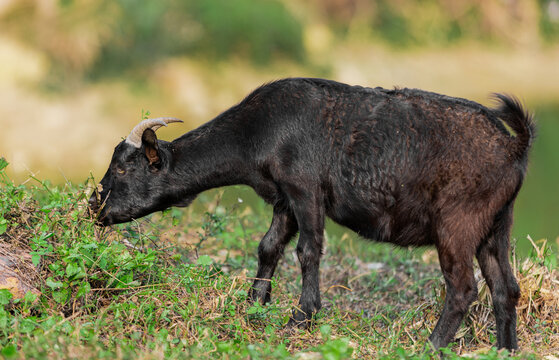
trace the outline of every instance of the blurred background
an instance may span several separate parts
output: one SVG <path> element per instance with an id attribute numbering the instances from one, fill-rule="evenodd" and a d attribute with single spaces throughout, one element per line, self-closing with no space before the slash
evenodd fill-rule
<path id="1" fill-rule="evenodd" d="M 9 172 L 14 181 L 23 182 L 31 175 L 57 183 L 84 182 L 91 173 L 99 180 L 104 174 L 114 147 L 149 110 L 152 116 L 177 116 L 186 122 L 158 131 L 160 138 L 169 140 L 209 120 L 241 99 L 260 84 L 278 78 L 298 76 L 323 77 L 363 86 L 412 87 L 472 99 L 490 106 L 489 93 L 502 92 L 516 95 L 536 114 L 539 136 L 533 150 L 529 172 L 517 202 L 514 234 L 520 247 L 528 248 L 528 233 L 534 240 L 545 238 L 555 244 L 559 240 L 559 0 L 160 0 L 154 1 L 116 0 L 0 0 L 0 154 L 10 162 Z"/>

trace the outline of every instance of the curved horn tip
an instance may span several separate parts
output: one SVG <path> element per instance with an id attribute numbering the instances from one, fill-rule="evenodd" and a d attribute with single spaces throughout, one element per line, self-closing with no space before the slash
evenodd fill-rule
<path id="1" fill-rule="evenodd" d="M 182 120 L 172 117 L 161 117 L 159 118 L 153 119 L 151 120 L 156 120 L 163 121 L 153 126 L 152 125 L 152 130 L 155 131 L 156 131 L 162 126 L 168 126 L 168 124 L 178 122 L 183 122 Z"/>
<path id="2" fill-rule="evenodd" d="M 173 117 L 159 117 L 151 120 L 159 120 L 163 121 L 167 124 L 176 122 L 180 122 L 182 123 L 183 121 L 177 118 Z"/>

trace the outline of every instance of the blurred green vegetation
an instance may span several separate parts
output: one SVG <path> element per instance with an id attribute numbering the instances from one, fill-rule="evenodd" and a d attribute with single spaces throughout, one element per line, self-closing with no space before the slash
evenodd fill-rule
<path id="1" fill-rule="evenodd" d="M 422 46 L 429 45 L 450 45 L 466 40 L 472 40 L 497 44 L 515 44 L 519 41 L 527 41 L 517 37 L 518 26 L 524 31 L 528 28 L 537 29 L 533 32 L 531 42 L 539 36 L 544 43 L 552 43 L 557 41 L 559 37 L 559 1 L 553 0 L 523 1 L 443 1 L 437 0 L 405 1 L 376 0 L 376 11 L 372 14 L 371 31 L 387 43 L 396 47 Z"/>
<path id="2" fill-rule="evenodd" d="M 112 37 L 103 44 L 98 58 L 91 70 L 91 74 L 99 76 L 108 73 L 117 75 L 126 69 L 149 65 L 162 58 L 173 55 L 190 55 L 209 57 L 216 60 L 228 58 L 235 55 L 245 55 L 256 64 L 264 64 L 269 62 L 272 56 L 286 55 L 300 60 L 303 56 L 302 31 L 301 26 L 279 1 L 238 0 L 233 2 L 226 0 L 187 1 L 167 0 L 146 2 L 144 6 L 139 6 L 136 0 L 119 0 L 110 3 L 118 6 L 120 15 L 111 28 Z"/>
<path id="3" fill-rule="evenodd" d="M 540 33 L 546 42 L 556 42 L 559 38 L 559 1 L 555 0 L 538 0 L 539 8 L 542 11 L 540 12 L 539 25 Z"/>
<path id="4" fill-rule="evenodd" d="M 439 1 L 433 0 L 411 3 L 404 10 L 395 2 L 387 0 L 378 0 L 377 5 L 377 13 L 372 18 L 372 32 L 387 43 L 395 47 L 404 47 L 433 44 L 442 45 L 448 45 L 469 38 L 485 39 L 491 36 L 489 31 L 483 32 L 481 25 L 483 19 L 480 15 L 480 5 L 473 3 L 461 10 L 459 14 L 454 14 Z"/>
<path id="5" fill-rule="evenodd" d="M 236 56 L 245 56 L 257 64 L 267 64 L 273 57 L 284 56 L 301 62 L 304 58 L 301 23 L 287 9 L 282 2 L 275 0 L 260 1 L 256 0 L 207 0 L 203 1 L 187 0 L 164 0 L 140 2 L 135 0 L 101 0 L 89 1 L 62 0 L 50 5 L 38 1 L 26 0 L 12 5 L 0 18 L 0 24 L 11 34 L 45 51 L 51 62 L 53 75 L 64 81 L 68 78 L 84 76 L 91 79 L 107 76 L 120 76 L 131 70 L 145 69 L 159 60 L 172 56 L 197 56 L 217 60 L 221 60 Z"/>
<path id="6" fill-rule="evenodd" d="M 173 56 L 201 57 L 218 61 L 240 56 L 259 65 L 265 65 L 278 58 L 285 58 L 304 65 L 307 59 L 304 35 L 305 26 L 315 23 L 323 24 L 342 40 L 355 33 L 362 38 L 381 42 L 396 48 L 420 46 L 445 46 L 473 41 L 509 45 L 556 43 L 559 38 L 559 0 L 501 1 L 497 0 L 455 1 L 433 0 L 416 1 L 412 0 L 323 0 L 309 0 L 298 2 L 287 0 L 164 0 L 140 2 L 136 0 L 64 0 L 52 1 L 26 0 L 12 1 L 0 8 L 0 24 L 4 32 L 44 51 L 52 66 L 52 76 L 57 77 L 63 82 L 76 77 L 95 79 L 105 76 L 121 76 L 131 70 L 145 69 L 159 60 Z"/>

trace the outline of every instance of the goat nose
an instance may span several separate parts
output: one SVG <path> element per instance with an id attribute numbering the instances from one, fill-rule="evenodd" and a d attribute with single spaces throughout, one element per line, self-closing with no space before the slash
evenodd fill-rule
<path id="1" fill-rule="evenodd" d="M 90 209 L 94 212 L 96 212 L 98 208 L 98 203 L 97 198 L 95 192 L 90 198 L 88 202 L 88 205 Z"/>

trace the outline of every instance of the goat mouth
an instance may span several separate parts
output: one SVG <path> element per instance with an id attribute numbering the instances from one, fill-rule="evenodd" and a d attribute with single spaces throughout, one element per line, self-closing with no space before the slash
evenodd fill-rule
<path id="1" fill-rule="evenodd" d="M 102 211 L 98 209 L 90 208 L 89 209 L 89 213 L 90 217 L 94 220 L 94 224 L 97 226 L 106 226 L 110 225 L 110 224 L 106 215 L 105 214 L 101 214 Z"/>
<path id="2" fill-rule="evenodd" d="M 99 187 L 102 192 L 102 186 L 100 183 L 97 190 L 91 195 L 89 202 L 89 214 L 94 220 L 95 225 L 100 226 L 108 226 L 114 223 L 107 217 L 106 204 L 110 192 L 104 197 L 103 202 L 101 196 L 99 192 Z"/>
<path id="3" fill-rule="evenodd" d="M 89 213 L 88 215 L 94 220 L 94 224 L 98 226 L 107 226 L 112 224 L 112 221 L 109 219 L 105 210 L 105 203 L 103 203 L 100 207 L 96 202 L 95 204 L 91 204 L 88 208 Z"/>
<path id="4" fill-rule="evenodd" d="M 102 217 L 100 216 L 96 218 L 95 223 L 96 226 L 104 227 L 112 225 L 113 223 L 108 217 L 104 216 Z"/>

